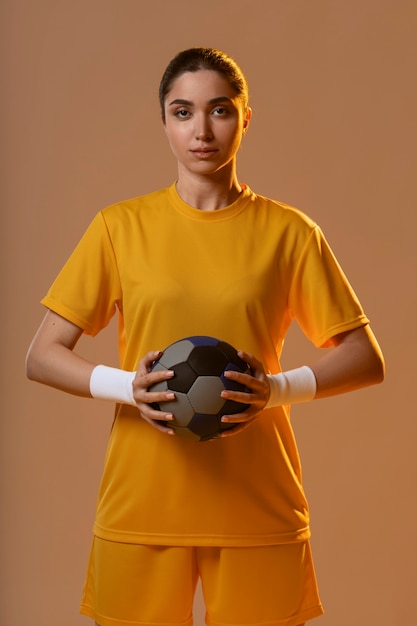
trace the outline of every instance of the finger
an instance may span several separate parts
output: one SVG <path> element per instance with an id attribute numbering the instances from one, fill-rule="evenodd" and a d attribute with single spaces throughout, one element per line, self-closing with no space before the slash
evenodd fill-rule
<path id="1" fill-rule="evenodd" d="M 257 396 L 249 392 L 241 391 L 227 390 L 221 391 L 221 397 L 225 400 L 230 400 L 234 402 L 241 403 L 249 405 L 257 402 Z"/>
<path id="2" fill-rule="evenodd" d="M 265 375 L 261 371 L 258 378 L 231 370 L 225 373 L 225 377 L 232 381 L 240 384 L 246 387 L 246 391 L 240 391 L 233 389 L 225 389 L 221 394 L 223 398 L 245 403 L 250 404 L 262 405 L 266 404 L 270 391 L 269 384 Z"/>
<path id="3" fill-rule="evenodd" d="M 225 389 L 220 394 L 226 399 L 230 399 L 240 401 L 247 402 L 255 401 L 257 397 L 263 396 L 266 392 L 268 388 L 264 379 L 261 380 L 250 376 L 234 372 L 227 376 L 227 378 L 232 381 L 238 383 L 243 386 L 247 390 L 229 389 Z"/>
<path id="4" fill-rule="evenodd" d="M 139 387 L 138 389 L 134 389 L 134 398 L 139 409 L 147 415 L 152 411 L 157 411 L 152 407 L 156 404 L 161 405 L 161 409 L 163 410 L 162 403 L 175 400 L 175 394 L 172 390 L 167 390 L 165 386 L 162 388 L 158 388 L 159 385 L 154 385 L 153 391 L 148 391 L 147 387 Z"/>
<path id="5" fill-rule="evenodd" d="M 239 383 L 243 385 L 249 386 L 248 384 L 255 378 L 250 374 L 241 372 L 234 370 L 226 370 L 224 373 L 225 378 L 232 380 Z"/>
<path id="6" fill-rule="evenodd" d="M 259 416 L 261 408 L 257 403 L 252 405 L 248 404 L 246 409 L 244 411 L 237 413 L 224 415 L 220 418 L 222 423 L 229 423 L 233 424 L 241 422 L 242 424 L 251 421 Z"/>
<path id="7" fill-rule="evenodd" d="M 251 424 L 253 420 L 250 420 L 250 421 L 236 425 L 236 426 L 230 429 L 224 430 L 219 436 L 219 438 L 224 438 L 234 436 L 239 433 L 240 433 L 244 430 Z"/>
<path id="8" fill-rule="evenodd" d="M 243 411 L 245 412 L 235 414 L 225 415 L 221 417 L 221 421 L 222 423 L 231 424 L 242 423 L 242 424 L 252 420 L 253 418 L 253 414 L 252 414 L 247 411 Z"/>
<path id="9" fill-rule="evenodd" d="M 252 369 L 263 369 L 262 367 L 262 363 L 253 355 L 244 351 L 240 350 L 238 350 L 238 356 L 244 361 L 250 365 Z"/>
<path id="10" fill-rule="evenodd" d="M 167 424 L 167 426 L 164 425 L 162 420 L 161 419 L 162 416 L 160 414 L 158 420 L 149 418 L 142 415 L 142 418 L 151 426 L 157 430 L 166 434 L 173 435 L 175 435 L 175 430 Z"/>
<path id="11" fill-rule="evenodd" d="M 150 372 L 145 372 L 141 374 L 139 370 L 138 371 L 135 378 L 132 383 L 134 392 L 134 396 L 136 400 L 140 399 L 139 394 L 146 391 L 151 386 L 169 379 L 174 376 L 174 372 L 171 370 L 162 369 L 164 370 L 154 370 Z"/>
<path id="12" fill-rule="evenodd" d="M 141 400 L 145 403 L 151 405 L 156 403 L 159 404 L 166 402 L 175 400 L 175 393 L 171 391 L 167 391 L 154 391 L 150 392 L 146 391 L 141 394 Z"/>
<path id="13" fill-rule="evenodd" d="M 151 425 L 164 430 L 168 429 L 171 430 L 169 423 L 174 420 L 173 414 L 169 411 L 164 411 L 156 408 L 150 404 L 144 403 L 139 403 L 138 406 L 141 417 Z M 166 425 L 164 424 L 166 421 Z"/>
<path id="14" fill-rule="evenodd" d="M 252 389 L 258 390 L 262 389 L 265 382 L 265 378 L 263 374 L 263 370 L 256 370 L 252 369 L 252 373 L 245 373 L 234 370 L 228 370 L 224 372 L 224 376 L 228 379 L 239 383 Z"/>
<path id="15" fill-rule="evenodd" d="M 162 351 L 149 351 L 139 362 L 137 372 L 140 376 L 150 372 L 153 363 L 161 357 L 163 353 Z"/>

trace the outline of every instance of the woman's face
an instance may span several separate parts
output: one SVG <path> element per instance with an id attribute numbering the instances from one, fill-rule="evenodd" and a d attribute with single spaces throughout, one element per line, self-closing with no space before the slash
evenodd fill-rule
<path id="1" fill-rule="evenodd" d="M 243 110 L 242 100 L 223 75 L 213 70 L 200 70 L 195 72 L 185 72 L 176 79 L 165 100 L 165 128 L 172 151 L 178 160 L 180 172 L 186 170 L 190 173 L 205 175 L 213 174 L 228 166 L 234 167 L 236 154 L 239 148 L 242 137 L 248 126 L 251 112 Z"/>

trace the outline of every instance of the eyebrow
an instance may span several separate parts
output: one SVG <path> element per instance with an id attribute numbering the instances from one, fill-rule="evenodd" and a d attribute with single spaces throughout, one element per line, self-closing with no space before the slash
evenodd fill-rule
<path id="1" fill-rule="evenodd" d="M 232 103 L 232 99 L 226 96 L 221 96 L 209 100 L 207 103 L 212 105 L 224 102 L 227 102 Z M 176 105 L 180 104 L 188 106 L 193 106 L 194 102 L 184 99 L 179 98 L 170 102 L 168 106 Z"/>

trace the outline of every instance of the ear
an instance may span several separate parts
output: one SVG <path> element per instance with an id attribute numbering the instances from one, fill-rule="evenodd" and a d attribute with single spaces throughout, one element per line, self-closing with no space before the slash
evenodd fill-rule
<path id="1" fill-rule="evenodd" d="M 243 134 L 246 134 L 247 131 L 252 117 L 252 109 L 249 107 L 248 107 L 246 112 L 243 124 Z"/>

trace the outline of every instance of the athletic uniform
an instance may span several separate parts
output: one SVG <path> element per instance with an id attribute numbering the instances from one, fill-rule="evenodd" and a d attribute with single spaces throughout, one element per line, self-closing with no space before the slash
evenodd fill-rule
<path id="1" fill-rule="evenodd" d="M 368 320 L 318 226 L 298 210 L 255 194 L 246 185 L 235 203 L 217 211 L 200 211 L 184 203 L 173 186 L 138 198 L 115 204 L 97 214 L 42 303 L 93 336 L 118 312 L 120 368 L 133 371 L 147 351 L 158 350 L 183 337 L 193 335 L 213 335 L 259 358 L 268 372 L 278 373 L 285 334 L 294 318 L 314 345 L 320 346 L 336 334 L 368 324 Z M 271 408 L 235 437 L 202 443 L 167 436 L 140 419 L 136 407 L 117 404 L 98 500 L 94 536 L 101 541 L 148 546 L 243 548 L 305 543 L 310 537 L 308 507 L 302 485 L 300 463 L 287 406 Z M 97 619 L 97 612 L 84 602 L 82 611 Z M 105 616 L 100 616 L 102 626 L 122 623 Z M 289 619 L 279 622 L 289 626 L 302 622 Z M 136 624 L 140 621 L 133 617 L 128 623 Z"/>

